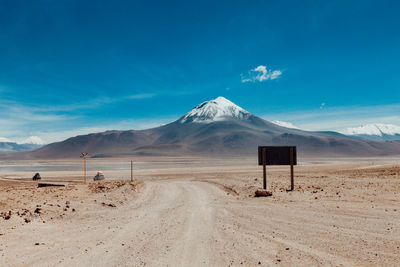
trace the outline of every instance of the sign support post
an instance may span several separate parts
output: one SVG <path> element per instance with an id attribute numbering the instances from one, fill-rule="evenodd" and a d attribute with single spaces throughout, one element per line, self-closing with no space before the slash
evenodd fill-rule
<path id="1" fill-rule="evenodd" d="M 264 148 L 262 149 L 263 155 L 263 189 L 266 190 L 266 181 L 267 183 L 266 178 L 266 148 Z"/>
<path id="2" fill-rule="evenodd" d="M 290 165 L 290 188 L 286 191 L 294 191 L 294 165 L 297 165 L 297 152 L 296 146 L 258 146 L 258 165 L 263 167 L 263 189 L 265 190 L 267 189 L 266 172 L 266 165 L 270 166 L 271 165 Z"/>
<path id="3" fill-rule="evenodd" d="M 291 187 L 290 191 L 293 191 L 294 189 L 294 165 L 293 167 L 294 163 L 294 154 L 293 147 L 291 147 L 290 150 L 290 164 L 291 180 Z"/>

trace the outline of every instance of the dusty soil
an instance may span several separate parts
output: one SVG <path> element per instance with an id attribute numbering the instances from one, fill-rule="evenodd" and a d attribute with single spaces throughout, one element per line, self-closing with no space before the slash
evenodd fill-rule
<path id="1" fill-rule="evenodd" d="M 254 193 L 262 184 L 262 172 L 253 159 L 220 164 L 215 161 L 186 161 L 178 164 L 174 158 L 171 163 L 153 168 L 143 163 L 141 169 L 135 171 L 135 183 L 123 180 L 91 182 L 87 185 L 82 185 L 77 169 L 71 177 L 67 171 L 50 171 L 44 174 L 54 180 L 68 182 L 66 187 L 37 188 L 37 183 L 29 180 L 30 173 L 0 173 L 0 266 L 173 266 L 340 266 L 397 266 L 400 258 L 400 167 L 396 160 L 331 161 L 327 162 L 311 161 L 295 167 L 295 191 L 289 193 L 289 167 L 271 167 L 267 169 L 268 190 L 274 194 L 268 197 L 255 198 Z M 131 174 L 129 170 L 110 170 L 107 174 L 117 177 Z"/>

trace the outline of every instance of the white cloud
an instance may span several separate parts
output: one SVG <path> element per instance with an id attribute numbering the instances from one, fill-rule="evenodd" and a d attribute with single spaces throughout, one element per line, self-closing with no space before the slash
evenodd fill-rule
<path id="1" fill-rule="evenodd" d="M 138 94 L 132 95 L 125 97 L 128 99 L 142 99 L 151 98 L 157 95 L 153 93 L 145 93 L 143 94 Z"/>
<path id="2" fill-rule="evenodd" d="M 241 75 L 242 79 L 241 81 L 244 83 L 249 82 L 257 82 L 255 81 L 262 82 L 268 80 L 273 80 L 279 78 L 282 74 L 283 73 L 279 70 L 275 70 L 267 69 L 267 67 L 262 65 L 259 66 L 249 71 L 248 76 Z"/>

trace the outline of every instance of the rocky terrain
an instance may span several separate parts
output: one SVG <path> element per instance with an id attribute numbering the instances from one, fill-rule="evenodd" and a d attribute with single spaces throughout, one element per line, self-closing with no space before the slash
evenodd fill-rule
<path id="1" fill-rule="evenodd" d="M 52 181 L 67 182 L 67 187 L 37 188 L 37 182 L 32 182 L 25 173 L 0 173 L 0 226 L 0 266 L 24 266 L 29 265 L 58 266 L 160 266 L 270 266 L 275 265 L 288 266 L 395 266 L 400 256 L 400 168 L 397 160 L 385 159 L 358 160 L 351 163 L 341 160 L 324 161 L 311 159 L 295 167 L 295 192 L 285 192 L 289 187 L 289 170 L 287 166 L 267 168 L 267 185 L 273 196 L 255 198 L 254 193 L 262 184 L 262 172 L 254 159 L 230 160 L 185 159 L 165 158 L 154 167 L 152 160 L 147 158 L 151 164 L 144 162 L 138 163 L 134 183 L 124 180 L 82 183 L 77 175 L 70 176 L 64 171 L 43 172 L 43 177 L 51 177 Z M 128 171 L 122 170 L 106 171 L 107 176 L 119 177 Z M 122 159 L 113 159 L 108 164 L 116 164 Z"/>

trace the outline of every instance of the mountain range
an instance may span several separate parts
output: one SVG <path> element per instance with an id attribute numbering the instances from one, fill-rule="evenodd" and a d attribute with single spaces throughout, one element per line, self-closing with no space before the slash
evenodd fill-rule
<path id="1" fill-rule="evenodd" d="M 342 131 L 343 134 L 351 136 L 356 138 L 372 140 L 400 140 L 400 126 L 395 125 L 391 124 L 385 124 L 377 123 L 375 124 L 368 124 L 357 127 L 348 128 L 344 131 Z"/>
<path id="2" fill-rule="evenodd" d="M 400 155 L 400 141 L 377 141 L 365 140 L 349 137 L 341 133 L 324 131 L 306 131 L 298 129 L 284 127 L 262 119 L 254 115 L 223 97 L 219 97 L 213 100 L 203 102 L 174 122 L 155 128 L 143 130 L 109 131 L 73 137 L 61 142 L 49 144 L 34 151 L 9 154 L 8 158 L 34 159 L 59 158 L 77 158 L 81 152 L 88 152 L 90 157 L 106 157 L 136 155 L 153 155 L 158 156 L 162 155 L 175 156 L 183 155 L 218 156 L 233 156 L 256 155 L 258 145 L 296 145 L 299 155 L 316 156 L 367 156 Z"/>
<path id="3" fill-rule="evenodd" d="M 41 144 L 25 143 L 21 144 L 14 142 L 4 141 L 0 141 L 0 153 L 8 153 L 22 151 L 29 151 L 37 149 L 41 147 L 42 146 Z"/>

